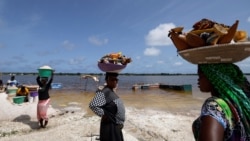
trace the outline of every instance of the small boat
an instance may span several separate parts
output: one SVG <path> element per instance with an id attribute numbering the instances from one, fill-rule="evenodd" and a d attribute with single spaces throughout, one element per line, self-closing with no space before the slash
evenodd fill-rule
<path id="1" fill-rule="evenodd" d="M 188 92 L 192 92 L 192 85 L 191 84 L 177 85 L 171 85 L 165 84 L 161 84 L 160 83 L 159 88 L 164 89 L 178 90 Z"/>
<path id="2" fill-rule="evenodd" d="M 51 83 L 51 88 L 54 89 L 61 89 L 62 87 L 62 83 Z"/>
<path id="3" fill-rule="evenodd" d="M 139 84 L 134 84 L 132 87 L 133 90 L 142 89 L 146 89 L 155 88 L 159 88 L 159 83 L 147 84 L 141 83 L 137 83 Z"/>

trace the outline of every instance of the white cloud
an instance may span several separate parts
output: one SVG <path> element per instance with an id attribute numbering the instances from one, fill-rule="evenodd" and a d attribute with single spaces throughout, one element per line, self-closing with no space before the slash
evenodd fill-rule
<path id="1" fill-rule="evenodd" d="M 31 19 L 29 20 L 35 23 L 40 21 L 41 20 L 41 16 L 38 14 L 32 14 L 29 18 Z"/>
<path id="2" fill-rule="evenodd" d="M 172 42 L 168 36 L 168 34 L 169 30 L 175 27 L 176 26 L 172 23 L 168 23 L 166 24 L 161 24 L 157 27 L 156 28 L 151 30 L 152 31 L 149 31 L 148 35 L 145 37 L 146 43 L 148 46 L 162 46 L 171 45 L 172 43 Z"/>
<path id="3" fill-rule="evenodd" d="M 158 56 L 160 54 L 160 50 L 156 48 L 152 47 L 150 48 L 146 48 L 144 52 L 144 55 L 149 56 Z"/>
<path id="4" fill-rule="evenodd" d="M 152 68 L 154 66 L 150 65 L 147 65 L 144 67 L 148 68 Z"/>
<path id="5" fill-rule="evenodd" d="M 247 22 L 249 22 L 250 24 L 250 17 L 248 17 Z"/>
<path id="6" fill-rule="evenodd" d="M 158 59 L 157 64 L 164 64 L 165 62 L 161 60 L 159 60 Z"/>
<path id="7" fill-rule="evenodd" d="M 183 62 L 176 62 L 175 61 L 174 66 L 179 66 L 183 65 Z"/>
<path id="8" fill-rule="evenodd" d="M 79 57 L 79 58 L 70 59 L 69 62 L 70 65 L 75 65 L 82 64 L 84 60 L 84 58 L 83 57 Z"/>
<path id="9" fill-rule="evenodd" d="M 65 40 L 62 44 L 65 49 L 71 50 L 75 48 L 75 46 L 72 42 L 71 44 L 68 40 Z"/>
<path id="10" fill-rule="evenodd" d="M 95 45 L 100 46 L 108 43 L 108 39 L 99 39 L 98 37 L 92 36 L 93 37 L 89 37 L 88 40 L 89 42 Z"/>

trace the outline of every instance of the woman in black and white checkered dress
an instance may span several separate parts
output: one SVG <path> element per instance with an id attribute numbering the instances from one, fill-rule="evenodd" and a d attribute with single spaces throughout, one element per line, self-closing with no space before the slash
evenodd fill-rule
<path id="1" fill-rule="evenodd" d="M 125 119 L 125 108 L 122 101 L 115 92 L 114 90 L 117 86 L 118 82 L 118 73 L 106 73 L 106 75 L 105 79 L 107 84 L 102 90 L 98 90 L 89 105 L 90 109 L 96 114 L 101 117 L 100 138 L 101 141 L 124 141 L 123 137 L 122 130 Z"/>

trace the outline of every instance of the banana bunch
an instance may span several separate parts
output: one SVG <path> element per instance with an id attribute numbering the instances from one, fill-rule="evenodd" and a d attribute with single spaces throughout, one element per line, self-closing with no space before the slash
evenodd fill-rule
<path id="1" fill-rule="evenodd" d="M 202 19 L 194 24 L 192 30 L 186 33 L 183 32 L 184 27 L 178 27 L 174 28 L 169 31 L 168 37 L 170 37 L 174 44 L 177 48 L 178 51 L 193 48 L 204 46 L 219 44 L 225 44 L 230 43 L 233 39 L 235 42 L 244 41 L 247 39 L 247 34 L 245 31 L 241 30 L 237 31 L 237 30 L 239 22 L 237 19 L 235 22 L 232 26 L 229 26 L 212 21 L 208 19 Z"/>

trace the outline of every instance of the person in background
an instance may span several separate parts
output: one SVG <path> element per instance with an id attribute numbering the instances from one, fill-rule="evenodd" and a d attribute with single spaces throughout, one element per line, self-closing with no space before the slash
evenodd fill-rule
<path id="1" fill-rule="evenodd" d="M 209 92 L 212 96 L 206 99 L 202 107 L 200 116 L 193 123 L 192 130 L 193 128 L 194 138 L 198 141 L 250 141 L 250 85 L 247 79 L 242 72 L 239 67 L 234 64 L 230 63 L 224 64 L 202 64 L 198 65 L 198 86 L 202 92 Z"/>
<path id="2" fill-rule="evenodd" d="M 18 87 L 18 82 L 19 81 L 15 80 L 15 76 L 13 75 L 12 75 L 10 80 L 7 81 L 7 86 L 14 86 Z"/>
<path id="3" fill-rule="evenodd" d="M 125 119 L 125 108 L 122 101 L 115 92 L 114 90 L 117 86 L 118 80 L 118 73 L 111 73 L 107 72 L 105 78 L 105 80 L 107 85 L 101 90 L 97 90 L 96 94 L 92 100 L 89 105 L 89 108 L 97 115 L 101 117 L 100 134 L 100 141 L 123 141 L 123 135 L 122 130 Z"/>
<path id="4" fill-rule="evenodd" d="M 48 122 L 49 118 L 48 120 L 47 112 L 50 102 L 50 98 L 49 91 L 51 84 L 53 80 L 54 73 L 52 72 L 50 79 L 47 77 L 42 77 L 38 76 L 36 79 L 38 86 L 39 84 L 38 94 L 38 98 L 37 113 L 37 117 L 41 128 L 45 128 L 47 126 Z"/>
<path id="5" fill-rule="evenodd" d="M 16 96 L 23 96 L 27 97 L 25 98 L 25 102 L 28 102 L 30 92 L 29 92 L 28 88 L 24 87 L 26 86 L 21 85 L 21 87 L 19 87 L 17 91 Z"/>
<path id="6" fill-rule="evenodd" d="M 0 78 L 0 92 L 5 92 L 6 88 L 4 85 L 2 80 Z"/>

